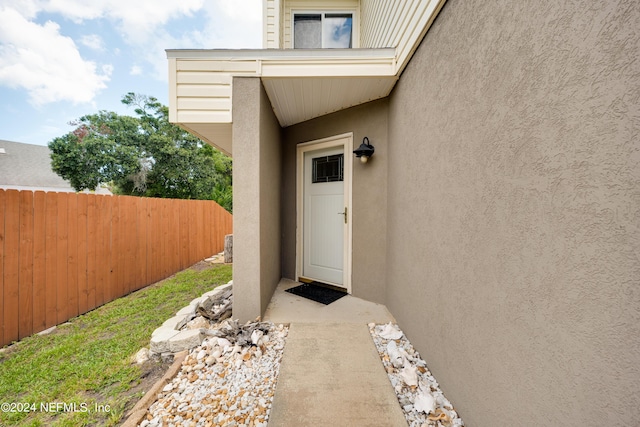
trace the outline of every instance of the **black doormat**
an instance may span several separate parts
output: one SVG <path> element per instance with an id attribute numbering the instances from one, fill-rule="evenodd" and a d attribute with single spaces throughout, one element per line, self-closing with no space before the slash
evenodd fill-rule
<path id="1" fill-rule="evenodd" d="M 327 305 L 339 299 L 348 293 L 330 288 L 318 282 L 313 282 L 311 283 L 302 283 L 301 285 L 285 290 L 287 292 Z"/>

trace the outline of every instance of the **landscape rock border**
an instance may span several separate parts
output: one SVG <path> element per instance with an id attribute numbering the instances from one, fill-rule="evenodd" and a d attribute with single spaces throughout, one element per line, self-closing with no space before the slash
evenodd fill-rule
<path id="1" fill-rule="evenodd" d="M 219 286 L 214 289 L 191 301 L 190 304 L 178 311 L 175 316 L 167 320 L 158 328 L 153 332 L 150 342 L 150 351 L 151 355 L 158 354 L 164 357 L 172 355 L 184 350 L 189 350 L 202 344 L 206 336 L 204 328 L 194 329 L 178 330 L 178 328 L 187 317 L 195 313 L 200 303 L 209 297 L 223 293 L 227 290 L 232 289 L 233 281 L 229 281 L 227 284 Z"/>

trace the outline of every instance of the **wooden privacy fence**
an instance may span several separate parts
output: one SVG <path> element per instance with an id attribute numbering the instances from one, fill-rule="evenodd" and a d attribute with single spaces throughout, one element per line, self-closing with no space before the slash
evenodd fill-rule
<path id="1" fill-rule="evenodd" d="M 224 250 L 224 235 L 232 233 L 232 215 L 212 201 L 162 199 L 35 191 L 0 190 L 0 346 L 7 344 L 66 321 L 108 302 L 167 277 L 203 259 Z"/>

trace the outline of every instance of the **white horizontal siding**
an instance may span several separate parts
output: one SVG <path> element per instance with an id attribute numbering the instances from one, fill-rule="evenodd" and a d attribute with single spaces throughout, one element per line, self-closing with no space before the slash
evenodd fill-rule
<path id="1" fill-rule="evenodd" d="M 232 81 L 231 75 L 226 73 L 218 73 L 213 71 L 209 72 L 180 71 L 176 75 L 178 87 L 182 84 L 198 84 L 221 85 L 230 85 Z"/>
<path id="2" fill-rule="evenodd" d="M 194 59 L 177 59 L 170 61 L 170 72 L 175 73 L 170 76 L 171 120 L 181 124 L 232 123 L 232 87 L 233 75 L 255 75 L 259 63 L 255 60 L 241 61 L 206 60 Z"/>
<path id="3" fill-rule="evenodd" d="M 189 84 L 191 85 L 180 85 L 177 89 L 177 98 L 194 97 L 223 97 L 230 98 L 232 91 L 231 84 L 225 85 Z"/>
<path id="4" fill-rule="evenodd" d="M 279 24 L 280 16 L 280 0 L 266 0 L 263 4 L 264 9 L 263 18 L 263 48 L 270 49 L 275 49 L 280 48 L 279 37 L 280 28 Z"/>
<path id="5" fill-rule="evenodd" d="M 404 67 L 408 59 L 419 43 L 439 11 L 445 0 L 361 0 L 361 46 L 365 48 L 374 48 L 391 47 L 396 48 L 396 58 L 400 68 Z"/>
<path id="6" fill-rule="evenodd" d="M 231 98 L 229 97 L 216 98 L 208 97 L 197 98 L 193 97 L 179 97 L 177 100 L 177 105 L 178 111 L 186 110 L 197 111 L 231 111 Z"/>
<path id="7" fill-rule="evenodd" d="M 255 60 L 238 61 L 183 59 L 178 59 L 174 61 L 173 69 L 175 73 L 170 83 L 176 85 L 171 95 L 175 98 L 172 103 L 172 109 L 178 123 L 230 123 L 232 119 L 231 115 L 232 105 L 232 87 L 233 75 L 255 75 L 259 63 Z"/>
<path id="8" fill-rule="evenodd" d="M 178 123 L 184 124 L 201 123 L 199 124 L 209 123 L 213 124 L 218 123 L 232 123 L 231 111 L 202 110 L 178 110 Z"/>
<path id="9" fill-rule="evenodd" d="M 401 10 L 408 0 L 399 0 L 395 1 L 381 0 L 363 0 L 361 6 L 362 15 L 361 22 L 361 46 L 373 46 L 396 47 L 390 43 L 390 39 L 394 25 L 391 9 Z"/>

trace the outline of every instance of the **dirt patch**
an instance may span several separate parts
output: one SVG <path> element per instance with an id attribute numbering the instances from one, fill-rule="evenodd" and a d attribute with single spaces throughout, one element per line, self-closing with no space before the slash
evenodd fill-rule
<path id="1" fill-rule="evenodd" d="M 130 394 L 144 394 L 161 378 L 174 360 L 149 360 L 141 365 L 141 375 L 139 384 L 133 387 L 129 390 Z"/>
<path id="2" fill-rule="evenodd" d="M 201 271 L 206 270 L 212 267 L 212 264 L 209 262 L 205 261 L 201 261 L 191 266 L 189 269 L 197 271 Z"/>
<path id="3" fill-rule="evenodd" d="M 196 271 L 200 271 L 208 269 L 217 264 L 226 264 L 224 261 L 224 254 L 220 253 L 211 257 L 206 260 L 201 261 L 197 263 L 189 268 Z"/>
<path id="4" fill-rule="evenodd" d="M 140 382 L 136 385 L 132 384 L 131 388 L 121 395 L 122 399 L 126 400 L 126 404 L 124 408 L 124 416 L 120 421 L 120 425 L 126 421 L 128 414 L 142 397 L 161 379 L 173 362 L 172 360 L 165 360 L 167 361 L 151 359 L 140 365 L 141 371 Z"/>

